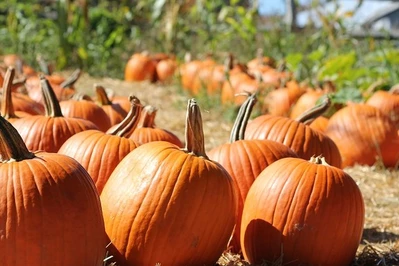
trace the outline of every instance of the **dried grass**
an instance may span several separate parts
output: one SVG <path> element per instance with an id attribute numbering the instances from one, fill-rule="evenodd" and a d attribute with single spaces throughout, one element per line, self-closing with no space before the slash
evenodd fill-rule
<path id="1" fill-rule="evenodd" d="M 355 180 L 363 193 L 366 209 L 365 227 L 362 241 L 355 260 L 352 265 L 399 265 L 399 172 L 385 169 L 378 165 L 372 167 L 358 166 L 345 169 Z M 98 83 L 107 88 L 115 90 L 116 94 L 125 95 L 134 94 L 145 104 L 150 104 L 159 108 L 157 115 L 156 122 L 159 127 L 167 129 L 173 132 L 183 140 L 186 104 L 189 97 L 182 93 L 179 93 L 175 86 L 155 85 L 144 82 L 140 83 L 128 83 L 118 80 L 106 78 L 97 79 L 84 74 L 75 86 L 80 91 L 93 95 L 93 84 Z M 222 108 L 217 107 L 210 109 L 202 109 L 206 146 L 208 150 L 227 141 L 232 124 L 221 119 L 222 115 Z M 236 254 L 226 253 L 219 260 L 218 265 L 238 265 L 245 266 L 249 265 Z M 197 99 L 201 107 L 204 99 Z M 279 262 L 265 265 L 281 265 Z"/>

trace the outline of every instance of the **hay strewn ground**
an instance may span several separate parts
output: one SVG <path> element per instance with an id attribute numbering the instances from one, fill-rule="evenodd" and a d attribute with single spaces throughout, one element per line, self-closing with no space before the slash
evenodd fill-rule
<path id="1" fill-rule="evenodd" d="M 365 167 L 359 166 L 345 169 L 357 182 L 363 194 L 366 207 L 366 218 L 363 239 L 358 251 L 358 255 L 353 265 L 399 265 L 399 171 L 390 171 L 376 165 L 372 167 Z M 150 104 L 159 108 L 157 115 L 156 122 L 159 127 L 167 129 L 173 132 L 183 140 L 186 104 L 189 97 L 176 92 L 176 88 L 169 86 L 152 85 L 148 83 L 126 83 L 122 81 L 107 78 L 97 79 L 83 74 L 76 86 L 79 91 L 93 95 L 93 84 L 97 83 L 114 90 L 118 95 L 128 95 L 133 92 L 144 104 Z M 224 121 L 220 110 L 213 110 L 202 109 L 206 146 L 208 150 L 218 145 L 228 141 L 231 123 Z M 233 254 L 224 254 L 219 261 L 219 265 L 249 265 Z M 198 99 L 199 105 L 202 106 L 201 99 Z"/>

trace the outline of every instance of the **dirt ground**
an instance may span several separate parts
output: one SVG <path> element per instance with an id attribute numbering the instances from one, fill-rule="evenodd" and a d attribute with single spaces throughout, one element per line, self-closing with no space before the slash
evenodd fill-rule
<path id="1" fill-rule="evenodd" d="M 371 167 L 358 166 L 345 169 L 357 182 L 363 194 L 366 207 L 366 218 L 363 238 L 355 265 L 399 265 L 399 171 L 391 171 L 377 165 Z M 144 104 L 150 104 L 158 108 L 156 122 L 157 126 L 172 131 L 184 141 L 184 129 L 186 105 L 189 96 L 177 91 L 176 87 L 163 85 L 153 85 L 146 82 L 140 83 L 128 83 L 118 80 L 106 78 L 97 79 L 83 74 L 76 85 L 77 90 L 93 96 L 93 84 L 97 83 L 115 91 L 119 95 L 135 94 Z M 207 150 L 228 141 L 232 123 L 224 120 L 220 109 L 202 109 L 203 125 Z M 219 264 L 224 265 L 244 265 L 233 256 L 227 254 L 221 260 Z M 202 106 L 201 99 L 197 99 L 198 103 Z"/>

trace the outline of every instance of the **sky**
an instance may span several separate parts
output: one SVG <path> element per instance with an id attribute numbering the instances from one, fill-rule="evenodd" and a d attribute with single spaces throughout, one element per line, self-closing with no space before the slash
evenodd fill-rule
<path id="1" fill-rule="evenodd" d="M 370 1 L 364 1 L 361 7 L 357 12 L 352 19 L 353 22 L 362 22 L 371 12 L 383 7 L 391 4 L 392 3 L 389 1 L 368 0 Z M 284 14 L 285 10 L 285 0 L 259 0 L 259 12 L 264 15 L 277 14 Z M 357 0 L 339 0 L 340 11 L 343 12 L 349 11 L 354 9 L 358 2 Z M 299 25 L 304 25 L 309 16 L 301 14 L 297 16 L 297 21 Z M 300 3 L 307 4 L 313 0 L 299 0 Z M 326 7 L 326 11 L 327 9 L 333 10 L 333 5 L 329 3 Z"/>

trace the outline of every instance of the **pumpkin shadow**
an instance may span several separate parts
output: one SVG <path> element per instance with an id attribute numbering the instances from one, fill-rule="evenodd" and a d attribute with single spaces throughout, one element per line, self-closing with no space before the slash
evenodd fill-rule
<path id="1" fill-rule="evenodd" d="M 283 241 L 283 237 L 280 231 L 276 229 L 273 225 L 261 219 L 254 219 L 249 223 L 245 229 L 244 235 L 244 239 L 241 240 L 242 248 L 246 250 L 247 260 L 257 265 L 262 263 L 275 261 L 281 259 L 281 246 Z"/>
<path id="2" fill-rule="evenodd" d="M 377 228 L 366 228 L 363 230 L 362 243 L 362 244 L 366 244 L 366 242 L 371 243 L 375 243 L 388 242 L 392 241 L 393 242 L 399 240 L 399 235 L 394 233 L 385 231 L 386 232 L 381 231 Z"/>

